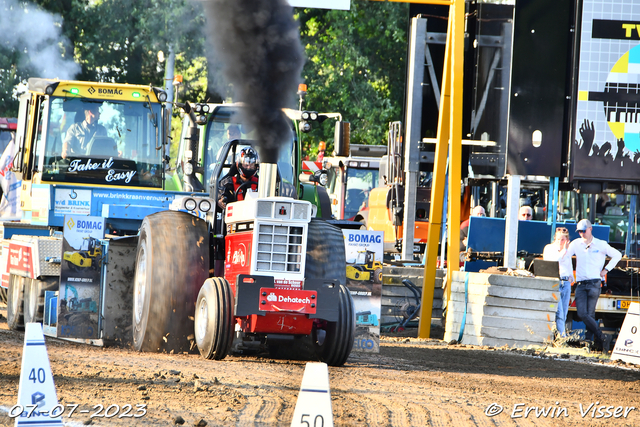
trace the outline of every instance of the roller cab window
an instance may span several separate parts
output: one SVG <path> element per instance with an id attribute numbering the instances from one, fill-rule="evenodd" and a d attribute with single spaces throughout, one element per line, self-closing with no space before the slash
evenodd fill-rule
<path id="1" fill-rule="evenodd" d="M 43 114 L 47 117 L 37 142 L 36 155 L 42 182 L 69 182 L 90 184 L 162 188 L 162 153 L 161 144 L 163 131 L 161 126 L 162 108 L 160 104 L 146 101 L 97 100 L 84 98 L 73 99 L 51 96 L 45 102 Z"/>

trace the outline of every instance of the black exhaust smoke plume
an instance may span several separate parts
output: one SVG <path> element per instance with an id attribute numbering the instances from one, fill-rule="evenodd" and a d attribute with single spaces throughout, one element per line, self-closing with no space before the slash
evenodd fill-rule
<path id="1" fill-rule="evenodd" d="M 293 10 L 286 0 L 206 0 L 204 5 L 209 27 L 209 36 L 218 59 L 222 62 L 223 72 L 226 80 L 233 85 L 236 100 L 246 103 L 244 122 L 256 129 L 259 142 L 258 148 L 261 162 L 276 163 L 281 142 L 291 137 L 291 130 L 283 118 L 281 108 L 288 107 L 296 91 L 304 61 L 303 50 L 300 41 L 298 24 L 293 20 Z"/>

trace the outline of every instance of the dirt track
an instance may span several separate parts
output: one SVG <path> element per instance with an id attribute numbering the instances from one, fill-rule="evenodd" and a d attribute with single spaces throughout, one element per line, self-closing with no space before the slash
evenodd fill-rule
<path id="1" fill-rule="evenodd" d="M 503 350 L 446 344 L 438 340 L 383 336 L 379 355 L 353 354 L 343 368 L 329 368 L 334 424 L 340 426 L 435 426 L 640 425 L 640 368 L 590 357 L 570 356 L 566 359 L 547 353 Z M 251 426 L 290 426 L 305 365 L 305 361 L 293 361 L 256 357 L 231 357 L 219 362 L 205 360 L 196 355 L 145 354 L 117 348 L 99 348 L 46 338 L 46 342 L 59 399 L 64 405 L 79 404 L 77 411 L 84 409 L 91 413 L 62 418 L 66 425 L 109 425 L 172 426 L 180 416 L 187 427 L 204 420 L 208 425 Z M 0 421 L 1 426 L 14 426 L 6 412 L 16 403 L 24 334 L 7 330 L 6 311 L 0 310 Z M 90 418 L 94 405 L 147 404 L 147 414 L 141 418 Z M 610 408 L 611 418 L 602 418 L 594 406 L 628 407 L 627 414 L 614 418 L 616 408 Z M 537 416 L 534 408 L 525 419 L 526 407 L 551 408 L 547 415 Z M 485 412 L 498 412 L 503 407 L 502 412 L 490 418 Z"/>

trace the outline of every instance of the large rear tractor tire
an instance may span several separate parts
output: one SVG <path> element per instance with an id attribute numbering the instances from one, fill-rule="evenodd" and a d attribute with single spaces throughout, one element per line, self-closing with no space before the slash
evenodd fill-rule
<path id="1" fill-rule="evenodd" d="M 7 319 L 8 327 L 12 330 L 24 330 L 25 325 L 24 320 L 24 291 L 25 279 L 26 278 L 12 274 L 10 276 L 8 290 L 7 313 Z"/>
<path id="2" fill-rule="evenodd" d="M 323 220 L 314 218 L 309 222 L 308 231 L 305 278 L 316 278 L 337 279 L 341 284 L 346 284 L 346 257 L 344 247 L 344 238 L 341 230 Z"/>
<path id="3" fill-rule="evenodd" d="M 134 280 L 133 311 L 133 346 L 137 351 L 160 352 L 191 352 L 195 346 L 193 339 L 195 305 L 199 289 L 208 277 L 209 267 L 209 238 L 206 222 L 190 214 L 172 211 L 163 211 L 144 218 L 140 231 L 136 257 L 136 268 Z"/>
<path id="4" fill-rule="evenodd" d="M 201 355 L 207 359 L 221 360 L 226 357 L 231 347 L 235 331 L 234 304 L 234 298 L 229 283 L 224 278 L 208 278 L 199 292 L 195 312 L 195 340 Z"/>
<path id="5" fill-rule="evenodd" d="M 44 315 L 44 304 L 45 300 L 44 295 L 45 291 L 50 290 L 56 290 L 58 287 L 58 279 L 54 277 L 51 277 L 44 280 L 45 281 L 33 279 L 25 279 L 24 296 L 24 320 L 25 324 L 34 322 L 38 323 L 42 323 Z"/>
<path id="6" fill-rule="evenodd" d="M 311 335 L 312 345 L 316 355 L 320 360 L 331 366 L 341 366 L 347 361 L 353 347 L 355 332 L 355 312 L 351 295 L 346 285 L 346 260 L 344 246 L 344 237 L 340 229 L 322 220 L 313 219 L 309 224 L 305 276 L 309 278 L 321 278 L 337 280 L 340 284 L 339 301 L 333 302 L 339 306 L 339 318 L 337 322 L 318 322 L 314 325 Z"/>

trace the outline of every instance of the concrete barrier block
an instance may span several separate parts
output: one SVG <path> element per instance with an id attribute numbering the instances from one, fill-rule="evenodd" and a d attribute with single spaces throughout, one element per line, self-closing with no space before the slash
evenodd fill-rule
<path id="1" fill-rule="evenodd" d="M 415 298 L 409 297 L 404 298 L 396 297 L 387 297 L 383 296 L 381 299 L 381 306 L 397 307 L 408 304 L 415 305 L 417 304 Z M 432 305 L 434 309 L 443 309 L 443 302 L 442 298 L 435 298 Z"/>
<path id="2" fill-rule="evenodd" d="M 551 339 L 558 299 L 558 281 L 551 279 L 547 279 L 488 274 L 484 273 L 470 273 L 465 297 L 465 284 L 466 272 L 455 272 L 453 278 L 450 299 L 447 304 L 447 317 L 445 325 L 445 339 L 449 337 L 458 338 L 463 317 L 466 312 L 463 342 L 479 345 L 500 345 L 539 344 Z"/>
<path id="3" fill-rule="evenodd" d="M 402 320 L 402 316 L 400 306 L 393 306 L 383 305 L 381 309 L 381 322 L 384 323 L 393 322 L 397 322 Z M 443 317 L 443 310 L 440 308 L 433 308 L 432 311 L 431 317 L 439 319 Z"/>
<path id="4" fill-rule="evenodd" d="M 517 318 L 543 321 L 547 319 L 547 315 L 555 316 L 555 312 L 547 311 L 533 310 L 517 309 L 485 305 L 475 304 L 467 304 L 466 308 L 466 312 L 476 315 L 485 316 L 492 316 L 510 318 Z M 465 312 L 464 304 L 450 304 L 446 309 L 451 312 Z"/>
<path id="5" fill-rule="evenodd" d="M 515 340 L 501 339 L 464 335 L 460 344 L 471 345 L 497 347 L 497 348 L 505 346 L 512 348 L 512 347 L 523 348 L 534 345 L 541 345 L 536 342 Z M 445 332 L 444 340 L 448 342 L 458 339 L 459 335 L 458 333 L 453 334 Z"/>
<path id="6" fill-rule="evenodd" d="M 497 316 L 477 316 L 467 314 L 465 321 L 465 325 L 479 325 L 494 328 L 499 328 L 525 330 L 530 330 L 546 334 L 550 331 L 555 324 L 555 318 L 550 316 L 544 320 L 537 320 L 501 317 Z M 454 313 L 447 318 L 447 323 L 452 322 L 453 326 L 459 328 L 463 318 L 463 313 Z"/>
<path id="7" fill-rule="evenodd" d="M 471 295 L 492 296 L 506 298 L 513 298 L 522 300 L 543 301 L 548 301 L 550 302 L 557 301 L 557 290 L 554 297 L 552 290 L 530 289 L 525 288 L 521 289 L 513 287 L 479 284 L 474 283 L 468 286 L 467 293 Z M 452 282 L 452 293 L 465 293 L 465 284 L 460 282 Z"/>
<path id="8" fill-rule="evenodd" d="M 423 283 L 424 267 L 385 266 L 383 269 L 383 276 L 381 306 L 381 317 L 380 322 L 383 324 L 396 323 L 402 320 L 400 312 L 400 308 L 407 303 L 414 305 L 416 304 L 414 294 L 407 287 L 402 284 L 402 279 L 408 279 L 421 291 L 423 291 Z M 432 323 L 443 325 L 443 284 L 444 270 L 437 270 L 436 277 L 432 309 Z"/>
<path id="9" fill-rule="evenodd" d="M 493 328 L 480 325 L 475 325 L 465 324 L 463 336 L 490 338 L 498 340 L 503 340 L 526 341 L 532 344 L 542 345 L 546 341 L 550 341 L 552 337 L 551 331 L 545 328 L 545 330 L 534 330 L 525 328 L 521 329 Z M 459 335 L 461 327 L 460 323 L 447 324 L 447 330 L 450 330 Z"/>
<path id="10" fill-rule="evenodd" d="M 491 306 L 510 308 L 543 311 L 551 311 L 555 312 L 557 308 L 557 300 L 553 298 L 553 301 L 535 301 L 513 298 L 505 298 L 489 296 L 473 295 L 468 295 L 467 298 L 468 302 L 476 304 L 481 304 Z M 462 293 L 452 293 L 451 298 L 452 302 L 464 303 L 465 299 L 465 295 Z"/>
<path id="11" fill-rule="evenodd" d="M 389 297 L 400 297 L 402 298 L 407 297 L 414 298 L 414 293 L 408 288 L 402 285 L 398 286 L 394 285 L 383 285 L 382 290 L 382 295 Z M 434 299 L 442 299 L 443 293 L 443 288 L 435 288 L 434 291 Z M 422 288 L 417 288 L 421 291 L 422 291 Z"/>
<path id="12" fill-rule="evenodd" d="M 477 336 L 522 340 L 534 341 L 542 343 L 543 341 L 551 336 L 551 325 L 536 323 L 536 325 L 524 323 L 518 328 L 506 328 L 500 325 L 496 327 L 492 327 L 482 324 L 469 324 L 468 322 L 464 324 L 465 333 Z M 448 322 L 446 323 L 455 331 L 461 329 L 462 324 L 458 322 Z"/>
<path id="13" fill-rule="evenodd" d="M 515 276 L 483 273 L 470 273 L 470 283 L 500 286 L 514 287 L 520 289 L 550 289 L 554 284 L 557 291 L 559 284 L 558 280 L 548 278 Z M 465 283 L 466 272 L 459 272 L 454 272 L 452 281 Z"/>

